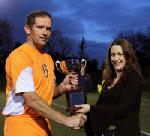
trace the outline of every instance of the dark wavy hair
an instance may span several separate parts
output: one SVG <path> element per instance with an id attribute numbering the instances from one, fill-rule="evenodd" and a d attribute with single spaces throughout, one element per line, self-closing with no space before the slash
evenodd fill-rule
<path id="1" fill-rule="evenodd" d="M 143 76 L 142 76 L 140 67 L 136 56 L 134 50 L 133 52 L 132 45 L 125 39 L 118 39 L 114 41 L 113 41 L 110 46 L 108 50 L 107 59 L 106 57 L 105 66 L 103 72 L 103 79 L 105 80 L 105 84 L 107 85 L 111 85 L 113 81 L 116 76 L 115 70 L 111 62 L 111 47 L 115 45 L 117 45 L 121 47 L 126 60 L 126 64 L 123 70 L 122 76 L 123 76 L 127 73 L 132 70 L 136 71 L 137 73 L 141 78 L 143 81 Z"/>
<path id="2" fill-rule="evenodd" d="M 34 11 L 30 13 L 29 12 L 29 16 L 28 14 L 26 20 L 26 25 L 29 25 L 27 26 L 32 27 L 35 23 L 35 19 L 38 17 L 45 17 L 46 16 L 50 18 L 52 22 L 52 17 L 48 12 L 41 10 L 36 10 L 38 11 Z"/>

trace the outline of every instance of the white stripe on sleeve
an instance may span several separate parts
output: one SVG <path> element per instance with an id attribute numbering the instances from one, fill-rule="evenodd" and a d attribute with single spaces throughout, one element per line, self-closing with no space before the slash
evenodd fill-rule
<path id="1" fill-rule="evenodd" d="M 18 77 L 17 81 L 16 82 L 16 88 L 15 93 L 28 92 L 36 91 L 35 90 L 33 78 L 32 69 L 31 67 L 26 67 L 20 74 Z"/>

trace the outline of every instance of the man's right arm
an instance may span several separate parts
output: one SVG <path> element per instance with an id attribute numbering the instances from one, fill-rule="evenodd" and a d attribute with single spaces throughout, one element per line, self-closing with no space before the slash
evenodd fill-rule
<path id="1" fill-rule="evenodd" d="M 58 123 L 63 124 L 69 127 L 76 127 L 82 124 L 80 124 L 81 116 L 82 116 L 81 114 L 74 116 L 68 117 L 53 109 L 46 104 L 35 92 L 25 92 L 27 93 L 23 93 L 24 98 L 25 102 L 26 105 L 34 110 L 40 115 L 49 119 L 50 120 L 56 121 Z"/>

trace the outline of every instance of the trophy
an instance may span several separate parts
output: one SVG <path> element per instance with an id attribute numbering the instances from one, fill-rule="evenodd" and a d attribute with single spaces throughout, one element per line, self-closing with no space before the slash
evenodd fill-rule
<path id="1" fill-rule="evenodd" d="M 74 74 L 78 74 L 78 77 L 79 77 L 81 68 L 82 65 L 82 68 L 85 68 L 87 63 L 88 62 L 84 59 L 78 60 L 80 59 L 74 58 L 70 58 L 72 59 L 69 59 L 61 61 L 57 60 L 55 63 L 55 65 L 58 71 L 59 71 L 65 74 L 70 74 L 70 73 Z M 81 92 L 80 86 L 81 82 L 80 84 L 80 78 L 79 78 L 78 79 L 78 84 L 76 89 L 72 89 L 71 92 L 70 94 L 69 92 L 69 98 L 70 106 L 69 110 L 71 115 L 76 113 L 74 112 L 79 109 L 74 106 L 77 105 L 84 104 L 84 94 L 82 90 Z"/>

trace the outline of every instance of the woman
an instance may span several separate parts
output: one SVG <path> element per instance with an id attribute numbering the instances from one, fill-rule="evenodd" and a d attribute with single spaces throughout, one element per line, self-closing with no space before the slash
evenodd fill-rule
<path id="1" fill-rule="evenodd" d="M 103 77 L 105 81 L 102 87 L 103 89 L 99 96 L 99 98 L 96 104 L 97 105 L 91 105 L 85 104 L 75 106 L 81 108 L 76 112 L 87 113 L 88 113 L 88 120 L 85 125 L 87 130 L 87 136 L 93 136 L 97 135 L 100 136 L 103 134 L 104 136 L 109 135 L 107 131 L 112 124 L 115 128 L 114 135 L 117 136 L 140 136 L 140 130 L 139 117 L 141 98 L 142 81 L 143 79 L 137 59 L 133 50 L 130 44 L 127 40 L 123 39 L 118 39 L 113 42 L 110 46 L 109 50 L 108 51 L 108 55 L 105 63 L 105 67 L 103 71 Z"/>

